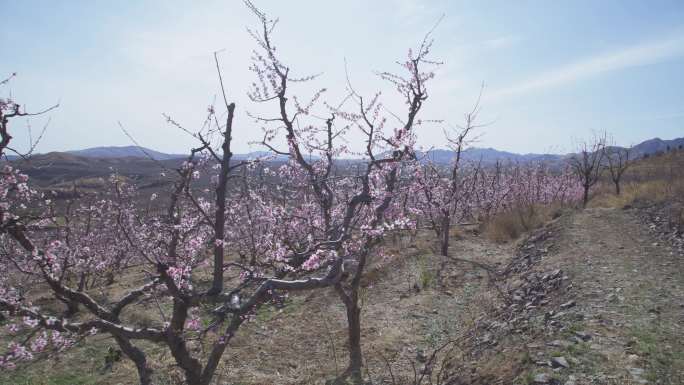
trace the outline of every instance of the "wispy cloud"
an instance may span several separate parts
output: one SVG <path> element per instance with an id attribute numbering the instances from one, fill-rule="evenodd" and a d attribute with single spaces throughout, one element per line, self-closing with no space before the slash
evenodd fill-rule
<path id="1" fill-rule="evenodd" d="M 681 111 L 677 112 L 663 113 L 652 116 L 644 117 L 640 118 L 640 120 L 678 120 L 684 118 L 684 111 Z"/>
<path id="2" fill-rule="evenodd" d="M 503 36 L 483 41 L 481 44 L 484 47 L 491 49 L 496 49 L 507 48 L 513 46 L 522 40 L 519 36 L 510 35 L 508 36 Z"/>
<path id="3" fill-rule="evenodd" d="M 559 67 L 542 73 L 538 76 L 523 81 L 511 86 L 491 91 L 488 96 L 489 100 L 501 99 L 553 87 L 557 87 L 572 83 L 601 73 L 619 70 L 627 68 L 657 63 L 684 54 L 684 34 L 668 39 L 643 43 L 612 51 L 603 53 L 568 64 Z"/>
<path id="4" fill-rule="evenodd" d="M 395 11 L 397 15 L 401 18 L 406 18 L 415 17 L 416 15 L 420 16 L 427 12 L 427 8 L 425 4 L 419 1 L 413 0 L 394 0 L 395 7 Z"/>
<path id="5" fill-rule="evenodd" d="M 425 2 L 420 0 L 392 0 L 391 2 L 392 6 L 390 7 L 395 17 L 403 23 L 413 26 L 419 25 L 423 25 L 430 20 L 436 20 L 443 11 L 441 11 Z"/>

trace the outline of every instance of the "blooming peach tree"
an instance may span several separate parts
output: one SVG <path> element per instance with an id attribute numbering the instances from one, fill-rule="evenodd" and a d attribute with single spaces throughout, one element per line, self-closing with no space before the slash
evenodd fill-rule
<path id="1" fill-rule="evenodd" d="M 404 186 L 400 182 L 406 162 L 412 158 L 419 112 L 428 95 L 426 85 L 435 75 L 421 68 L 437 64 L 427 59 L 432 44 L 429 37 L 400 64 L 406 75 L 381 74 L 406 102 L 406 112 L 399 125 L 389 125 L 379 94 L 367 100 L 349 87 L 346 102 L 337 107 L 324 104 L 328 118 L 316 119 L 313 113 L 325 91 L 321 90 L 307 104 L 290 95 L 289 82 L 314 80 L 310 77 L 295 79 L 277 56 L 271 36 L 275 23 L 247 2 L 261 24 L 252 34 L 258 46 L 251 69 L 258 76 L 250 96 L 254 102 L 276 104 L 277 119 L 255 118 L 265 124 L 264 144 L 274 155 L 288 158 L 283 165 L 272 165 L 260 160 L 235 161 L 231 149 L 236 105 L 222 92 L 222 107 L 210 106 L 204 126 L 191 133 L 196 144 L 178 169 L 163 171 L 173 184 L 165 194 L 145 196 L 132 182 L 114 175 L 102 193 L 59 201 L 29 187 L 28 178 L 7 165 L 2 172 L 0 203 L 0 310 L 12 341 L 0 359 L 0 367 L 11 368 L 35 357 L 52 354 L 84 341 L 96 333 L 111 336 L 123 354 L 135 363 L 140 384 L 153 384 L 155 362 L 142 341 L 166 348 L 188 384 L 209 384 L 230 342 L 244 323 L 255 319 L 254 314 L 264 304 L 281 301 L 284 294 L 295 291 L 334 288 L 347 309 L 350 361 L 344 376 L 359 381 L 362 367 L 359 289 L 363 273 L 371 258 L 381 254 L 379 247 L 386 231 L 411 226 L 410 220 L 395 206 Z M 11 139 L 9 121 L 25 114 L 13 100 L 1 99 L 0 153 L 5 154 Z M 340 160 L 351 153 L 342 140 L 351 131 L 362 134 L 367 144 L 356 169 L 342 169 Z M 48 293 L 60 307 L 44 305 L 36 301 L 35 292 Z M 279 136 L 287 147 L 279 150 Z M 169 124 L 183 127 L 168 116 Z M 223 80 L 219 69 L 219 82 L 223 91 Z"/>

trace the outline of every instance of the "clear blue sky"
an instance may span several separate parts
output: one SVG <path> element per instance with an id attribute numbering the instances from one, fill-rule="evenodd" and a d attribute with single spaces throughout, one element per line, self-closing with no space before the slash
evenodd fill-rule
<path id="1" fill-rule="evenodd" d="M 344 60 L 348 63 L 355 87 L 368 94 L 382 86 L 373 76 L 374 71 L 391 69 L 444 13 L 445 17 L 436 32 L 435 57 L 443 60 L 423 117 L 458 123 L 477 95 L 483 80 L 486 84 L 481 121 L 491 121 L 477 145 L 518 152 L 564 152 L 572 149 L 572 140 L 591 135 L 592 130 L 608 130 L 620 144 L 631 144 L 653 137 L 670 138 L 684 136 L 684 1 L 669 1 L 490 1 L 404 0 L 296 1 L 254 0 L 261 9 L 281 20 L 275 37 L 288 64 L 299 74 L 324 73 L 315 83 L 301 90 L 303 94 L 320 87 L 329 88 L 332 99 L 344 93 Z M 60 108 L 50 113 L 51 125 L 38 150 L 42 152 L 131 143 L 116 125 L 119 120 L 144 146 L 167 152 L 182 152 L 192 144 L 186 135 L 166 123 L 161 113 L 167 113 L 191 129 L 199 125 L 218 90 L 211 52 L 220 50 L 230 98 L 238 103 L 235 139 L 238 153 L 256 149 L 247 143 L 260 138 L 260 130 L 244 111 L 260 111 L 244 96 L 253 75 L 246 69 L 253 43 L 244 29 L 256 23 L 240 1 L 34 1 L 0 0 L 2 51 L 0 74 L 19 73 L 9 88 L 0 90 L 4 97 L 8 92 L 34 110 L 60 101 Z M 419 135 L 421 145 L 439 147 L 443 142 L 441 127 L 427 125 Z M 17 143 L 27 142 L 23 122 L 15 122 Z M 31 122 L 36 131 L 47 119 L 42 117 Z"/>

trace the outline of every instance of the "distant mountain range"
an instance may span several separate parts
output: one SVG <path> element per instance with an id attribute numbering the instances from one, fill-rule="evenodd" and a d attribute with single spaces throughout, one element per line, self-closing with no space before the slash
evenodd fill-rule
<path id="1" fill-rule="evenodd" d="M 536 162 L 557 163 L 565 160 L 573 155 L 572 153 L 566 154 L 538 154 L 532 153 L 524 154 L 520 154 L 497 150 L 492 148 L 480 148 L 474 147 L 466 149 L 462 153 L 462 159 L 475 162 L 481 162 L 485 164 L 491 164 L 497 161 L 507 161 L 523 163 Z M 670 140 L 665 140 L 658 138 L 651 139 L 630 147 L 630 159 L 637 159 L 649 155 L 668 151 L 672 149 L 680 149 L 684 148 L 684 137 Z M 452 160 L 455 154 L 452 150 L 435 149 L 427 152 L 418 154 L 419 157 L 425 157 L 437 163 L 446 163 Z M 624 148 L 616 146 L 612 148 Z"/>
<path id="2" fill-rule="evenodd" d="M 635 155 L 633 158 L 637 158 L 642 157 L 647 154 L 653 154 L 661 152 L 665 152 L 674 149 L 680 149 L 684 148 L 684 138 L 680 138 L 669 140 L 663 140 L 659 138 L 655 138 L 643 142 L 639 144 L 632 147 L 631 153 Z"/>
<path id="3" fill-rule="evenodd" d="M 165 153 L 142 147 L 134 146 L 110 146 L 106 147 L 97 147 L 78 150 L 66 151 L 66 153 L 81 157 L 110 159 L 115 158 L 147 158 L 151 157 L 156 160 L 167 160 L 183 158 L 188 154 L 175 154 Z M 572 154 L 539 154 L 533 153 L 521 154 L 498 150 L 491 148 L 483 148 L 474 147 L 466 149 L 462 154 L 464 160 L 481 161 L 487 163 L 498 161 L 529 162 L 543 161 L 552 162 L 565 159 Z M 631 148 L 632 158 L 639 158 L 645 155 L 684 147 L 684 137 L 670 140 L 665 140 L 658 138 L 647 140 Z M 419 157 L 426 157 L 436 162 L 441 163 L 450 161 L 454 155 L 453 150 L 435 149 L 422 153 L 418 153 Z M 247 159 L 268 156 L 269 152 L 257 151 L 244 154 L 234 154 L 235 159 Z"/>
<path id="4" fill-rule="evenodd" d="M 506 161 L 522 163 L 537 162 L 550 162 L 552 163 L 560 161 L 567 157 L 567 155 L 549 154 L 536 154 L 532 153 L 524 154 L 520 154 L 497 150 L 492 148 L 480 148 L 474 147 L 465 149 L 460 156 L 462 160 L 474 162 L 481 162 L 484 164 L 491 164 L 500 161 L 506 162 Z M 426 158 L 436 163 L 448 163 L 454 158 L 455 152 L 450 150 L 437 149 L 417 153 L 418 158 Z"/>
<path id="5" fill-rule="evenodd" d="M 156 183 L 161 168 L 173 169 L 179 166 L 186 154 L 171 154 L 134 146 L 116 147 L 112 146 L 91 148 L 80 150 L 33 155 L 28 161 L 14 157 L 7 157 L 19 168 L 24 171 L 35 181 L 44 186 L 70 182 L 78 179 L 106 177 L 115 171 L 125 176 Z M 473 162 L 480 162 L 484 165 L 491 165 L 497 161 L 522 163 L 537 162 L 544 162 L 552 166 L 560 165 L 573 154 L 520 154 L 488 148 L 468 148 L 462 154 L 462 159 Z M 669 140 L 653 138 L 632 147 L 630 158 L 636 159 L 656 153 L 684 147 L 684 138 Z M 416 154 L 419 158 L 430 159 L 438 163 L 449 163 L 455 155 L 451 150 L 436 149 Z M 253 152 L 244 154 L 234 154 L 235 159 L 251 159 L 268 156 L 269 152 Z M 284 161 L 287 157 L 277 156 L 274 161 Z M 341 162 L 354 162 L 353 158 Z"/>
<path id="6" fill-rule="evenodd" d="M 156 151 L 148 148 L 136 146 L 108 146 L 106 147 L 96 147 L 79 150 L 66 151 L 66 153 L 77 156 L 89 158 L 100 158 L 104 159 L 119 158 L 151 158 L 155 160 L 168 160 L 186 158 L 189 154 L 173 154 Z M 251 159 L 268 156 L 271 154 L 264 151 L 257 151 L 244 154 L 234 154 L 232 158 L 239 159 Z"/>
<path id="7" fill-rule="evenodd" d="M 66 151 L 66 153 L 81 157 L 92 158 L 102 158 L 106 159 L 115 158 L 122 158 L 131 157 L 144 158 L 151 157 L 156 160 L 167 160 L 185 157 L 181 154 L 168 154 L 142 147 L 136 146 L 108 146 L 106 147 L 96 147 L 79 150 Z"/>
<path id="8" fill-rule="evenodd" d="M 7 157 L 10 162 L 29 176 L 33 182 L 40 186 L 47 187 L 71 188 L 71 182 L 79 181 L 88 185 L 102 183 L 94 181 L 109 177 L 113 173 L 140 181 L 142 187 L 157 185 L 160 181 L 161 173 L 177 169 L 188 155 L 184 154 L 170 154 L 135 146 L 126 146 L 122 147 L 99 147 L 73 151 L 59 152 L 52 152 L 44 154 L 34 154 L 28 160 L 14 156 Z M 235 154 L 234 159 L 251 159 L 270 155 L 265 152 L 254 152 L 246 154 Z M 276 161 L 282 161 L 287 158 L 279 156 L 272 159 Z"/>
<path id="9" fill-rule="evenodd" d="M 104 146 L 77 150 L 65 151 L 64 153 L 74 155 L 78 157 L 107 159 L 118 158 L 152 158 L 160 161 L 184 158 L 188 154 L 174 154 L 161 152 L 147 148 L 136 146 Z M 573 154 L 539 154 L 533 153 L 521 154 L 498 150 L 491 148 L 484 148 L 472 147 L 463 151 L 462 155 L 463 159 L 473 161 L 481 161 L 485 163 L 491 163 L 497 161 L 532 162 L 541 161 L 552 162 L 565 159 Z M 631 158 L 639 158 L 645 155 L 684 147 L 684 137 L 670 140 L 665 140 L 658 138 L 650 139 L 631 147 Z M 419 157 L 426 157 L 438 163 L 450 162 L 454 155 L 454 151 L 442 149 L 434 149 L 426 152 L 418 152 Z M 256 151 L 244 154 L 235 154 L 234 159 L 251 159 L 268 156 L 269 152 L 261 151 Z M 279 155 L 279 161 L 285 158 Z"/>

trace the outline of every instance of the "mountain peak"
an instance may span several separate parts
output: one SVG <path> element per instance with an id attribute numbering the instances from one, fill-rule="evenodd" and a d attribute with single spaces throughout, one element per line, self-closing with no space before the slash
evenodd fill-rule
<path id="1" fill-rule="evenodd" d="M 138 146 L 128 145 L 130 146 L 104 146 L 88 148 L 80 150 L 67 151 L 67 153 L 83 157 L 98 158 L 123 158 L 127 157 L 144 158 L 151 157 L 157 160 L 163 160 L 180 158 L 184 155 L 174 154 L 168 154 Z"/>

